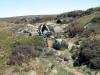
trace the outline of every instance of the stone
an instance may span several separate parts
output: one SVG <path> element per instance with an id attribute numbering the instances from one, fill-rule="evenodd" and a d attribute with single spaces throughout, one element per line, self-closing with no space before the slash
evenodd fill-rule
<path id="1" fill-rule="evenodd" d="M 60 44 L 62 44 L 60 43 L 64 40 L 60 39 L 56 39 L 55 41 Z"/>
<path id="2" fill-rule="evenodd" d="M 55 23 L 51 21 L 50 21 L 45 24 L 52 26 L 55 24 Z"/>
<path id="3" fill-rule="evenodd" d="M 31 24 L 27 24 L 27 26 L 34 26 Z"/>
<path id="4" fill-rule="evenodd" d="M 68 65 L 72 65 L 73 63 L 73 61 L 72 60 L 68 60 L 67 63 Z"/>
<path id="5" fill-rule="evenodd" d="M 68 61 L 68 58 L 64 57 L 64 61 Z"/>
<path id="6" fill-rule="evenodd" d="M 67 44 L 64 40 L 60 39 L 55 39 L 55 41 L 53 45 L 53 48 L 57 50 L 64 49 L 68 48 L 68 45 Z"/>
<path id="7" fill-rule="evenodd" d="M 59 51 L 57 51 L 56 56 L 60 56 L 61 54 L 61 52 Z"/>
<path id="8" fill-rule="evenodd" d="M 68 44 L 68 49 L 71 50 L 73 48 L 74 44 L 70 42 Z"/>
<path id="9" fill-rule="evenodd" d="M 64 31 L 61 27 L 57 26 L 55 27 L 54 28 L 54 32 L 57 33 L 63 33 Z"/>

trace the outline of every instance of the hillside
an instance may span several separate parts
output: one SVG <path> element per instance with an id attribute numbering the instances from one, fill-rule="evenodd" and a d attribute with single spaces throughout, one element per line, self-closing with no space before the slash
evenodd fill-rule
<path id="1" fill-rule="evenodd" d="M 39 22 L 42 22 L 55 19 L 58 17 L 55 15 L 31 15 L 29 16 L 23 16 L 15 17 L 5 18 L 1 18 L 0 20 L 3 21 L 10 23 L 21 24 L 26 24 L 31 23 L 31 24 Z"/>
<path id="2" fill-rule="evenodd" d="M 58 15 L 53 15 L 25 16 L 18 17 L 4 18 L 0 19 L 0 75 L 100 75 L 100 29 L 100 7 L 96 7 L 98 8 L 92 8 L 85 11 L 80 10 L 76 11 L 69 12 Z M 46 42 L 46 38 L 42 37 L 44 36 L 39 36 L 37 31 L 39 26 L 39 25 L 43 24 L 46 23 L 52 33 L 52 35 L 48 38 L 48 42 Z"/>

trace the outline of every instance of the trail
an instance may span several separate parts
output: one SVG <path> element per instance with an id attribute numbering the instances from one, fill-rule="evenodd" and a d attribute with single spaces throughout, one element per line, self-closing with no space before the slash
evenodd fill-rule
<path id="1" fill-rule="evenodd" d="M 82 73 L 77 71 L 77 70 L 73 68 L 67 68 L 69 67 L 65 66 L 65 63 L 66 62 L 62 61 L 62 67 L 69 72 L 71 72 L 76 75 L 85 75 L 83 74 Z"/>
<path id="2" fill-rule="evenodd" d="M 53 41 L 52 40 L 48 40 L 48 50 L 51 50 L 52 49 Z"/>

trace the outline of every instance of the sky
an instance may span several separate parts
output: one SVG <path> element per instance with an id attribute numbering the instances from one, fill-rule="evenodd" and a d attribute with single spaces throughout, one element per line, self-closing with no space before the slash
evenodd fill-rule
<path id="1" fill-rule="evenodd" d="M 85 10 L 89 8 L 96 7 L 100 6 L 100 0 L 0 0 L 0 17 L 10 17 L 17 16 L 32 15 L 42 15 L 55 14 L 59 14 L 65 12 L 76 10 Z"/>

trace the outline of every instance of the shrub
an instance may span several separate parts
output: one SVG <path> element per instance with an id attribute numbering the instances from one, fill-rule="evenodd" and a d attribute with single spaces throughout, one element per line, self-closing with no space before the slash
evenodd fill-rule
<path id="1" fill-rule="evenodd" d="M 12 49 L 13 51 L 10 57 L 10 62 L 9 60 L 8 64 L 13 65 L 21 65 L 24 61 L 26 63 L 31 60 L 29 59 L 33 59 L 32 58 L 40 56 L 40 53 L 42 53 L 42 51 L 46 50 L 46 43 L 43 38 L 44 37 L 36 36 L 28 37 L 30 36 L 27 37 L 23 36 L 21 37 L 16 38 L 16 40 L 12 45 Z"/>
<path id="2" fill-rule="evenodd" d="M 25 64 L 25 62 L 29 62 L 30 59 L 36 57 L 38 57 L 40 55 L 39 51 L 34 48 L 34 46 L 22 45 L 18 46 L 15 47 L 13 53 L 12 51 L 12 56 L 10 58 L 9 64 L 14 65 L 20 65 L 24 62 Z"/>
<path id="3" fill-rule="evenodd" d="M 29 36 L 27 37 L 24 36 L 17 38 L 18 40 L 17 39 L 13 45 L 15 47 L 16 46 L 23 45 L 27 45 L 34 46 L 37 50 L 41 50 L 42 51 L 45 47 L 46 49 L 46 43 L 44 38 L 40 36 Z"/>
<path id="4" fill-rule="evenodd" d="M 68 17 L 80 17 L 84 15 L 84 11 L 79 10 L 77 11 L 73 11 L 68 13 Z"/>
<path id="5" fill-rule="evenodd" d="M 86 38 L 90 37 L 90 36 L 92 32 L 92 31 L 85 29 L 80 35 L 80 37 L 86 37 Z"/>
<path id="6" fill-rule="evenodd" d="M 36 36 L 32 38 L 33 40 L 33 44 L 36 49 L 40 51 L 44 51 L 45 50 L 47 45 L 46 42 L 44 38 L 40 36 Z"/>
<path id="7" fill-rule="evenodd" d="M 85 15 L 89 15 L 92 14 L 93 8 L 91 8 L 85 11 Z"/>
<path id="8" fill-rule="evenodd" d="M 94 41 L 87 41 L 83 42 L 82 46 L 81 44 L 79 59 L 78 57 L 79 61 L 78 59 L 79 63 L 80 64 L 85 64 L 89 66 L 90 68 L 99 69 L 100 69 L 100 41 L 96 40 L 92 40 Z"/>
<path id="9" fill-rule="evenodd" d="M 84 16 L 85 12 L 81 10 L 77 10 L 77 11 L 68 12 L 58 15 L 57 18 L 63 18 L 70 17 L 74 18 Z"/>
<path id="10" fill-rule="evenodd" d="M 93 23 L 100 23 L 100 17 L 95 17 L 90 21 Z"/>
<path id="11" fill-rule="evenodd" d="M 70 25 L 67 29 L 68 35 L 71 37 L 73 37 L 80 34 L 84 31 L 84 27 L 80 25 Z"/>
<path id="12" fill-rule="evenodd" d="M 62 23 L 61 19 L 58 19 L 56 23 L 61 24 L 62 24 Z"/>
<path id="13" fill-rule="evenodd" d="M 67 17 L 63 19 L 63 24 L 67 24 L 73 21 L 73 18 L 69 17 Z"/>

